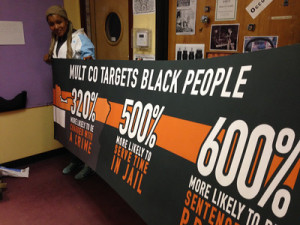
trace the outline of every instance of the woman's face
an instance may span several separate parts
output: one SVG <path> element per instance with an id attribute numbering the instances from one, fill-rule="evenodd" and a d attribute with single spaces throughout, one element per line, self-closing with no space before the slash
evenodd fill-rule
<path id="1" fill-rule="evenodd" d="M 48 24 L 52 32 L 59 37 L 61 37 L 66 33 L 68 26 L 68 21 L 64 18 L 58 15 L 52 14 L 54 15 L 49 15 L 47 18 Z"/>

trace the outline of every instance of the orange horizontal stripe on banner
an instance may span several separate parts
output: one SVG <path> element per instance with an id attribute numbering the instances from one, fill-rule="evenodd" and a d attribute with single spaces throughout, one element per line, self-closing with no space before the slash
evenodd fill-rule
<path id="1" fill-rule="evenodd" d="M 96 114 L 96 120 L 103 123 L 106 123 L 107 118 L 110 112 L 110 106 L 107 100 L 107 99 L 102 98 L 98 98 L 96 102 L 95 109 L 94 107 L 94 111 Z"/>
<path id="2" fill-rule="evenodd" d="M 121 120 L 121 112 L 122 114 L 123 105 L 117 103 L 113 103 L 111 104 L 104 98 L 98 98 L 95 105 L 94 111 L 96 114 L 96 120 L 103 123 L 107 123 L 107 124 L 116 128 L 118 128 L 119 124 Z M 71 92 L 62 91 L 60 87 L 57 84 L 53 90 L 53 105 L 57 106 L 58 107 L 67 111 L 70 111 L 71 107 L 73 103 L 73 98 Z M 82 110 L 81 108 L 80 111 Z"/>
<path id="3" fill-rule="evenodd" d="M 65 110 L 70 111 L 71 107 L 73 103 L 73 98 L 71 92 L 62 91 L 60 87 L 57 84 L 54 90 L 53 88 L 53 104 L 58 107 Z M 102 98 L 98 98 L 95 105 L 94 111 L 96 114 L 96 120 L 105 123 L 110 109 L 107 99 Z M 90 102 L 91 106 L 93 105 L 92 101 L 91 103 Z M 82 110 L 81 108 L 80 111 Z"/>
<path id="4" fill-rule="evenodd" d="M 211 128 L 211 126 L 201 124 L 165 115 L 162 115 L 154 132 L 156 133 L 157 137 L 156 145 L 161 147 L 173 153 L 194 163 L 195 163 L 198 155 L 199 149 L 205 139 Z M 121 104 L 110 102 L 111 110 L 107 120 L 107 124 L 118 129 L 120 123 L 125 123 L 121 118 L 123 107 L 123 105 Z"/>
<path id="5" fill-rule="evenodd" d="M 110 107 L 110 111 L 108 116 L 106 124 L 107 124 L 118 129 L 119 125 L 121 122 L 124 123 L 124 120 L 122 119 L 121 118 L 123 107 L 123 105 L 118 103 L 110 102 L 109 103 Z"/>
<path id="6" fill-rule="evenodd" d="M 196 163 L 197 158 L 200 148 L 200 147 L 207 136 L 211 128 L 211 126 L 206 125 L 193 122 L 165 115 L 163 115 L 160 120 L 154 132 L 157 134 L 157 140 L 156 144 L 161 147 L 173 153 L 194 163 Z"/>

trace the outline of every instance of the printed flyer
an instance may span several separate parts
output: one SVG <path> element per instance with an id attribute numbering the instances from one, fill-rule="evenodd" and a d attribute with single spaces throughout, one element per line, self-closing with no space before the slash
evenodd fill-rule
<path id="1" fill-rule="evenodd" d="M 147 224 L 154 225 L 160 224 L 167 225 L 274 225 L 295 224 L 299 219 L 300 200 L 299 195 L 300 143 L 299 139 L 300 129 L 299 123 L 300 107 L 299 103 L 300 69 L 299 59 L 300 44 L 275 49 L 208 59 L 181 61 L 138 61 L 100 60 L 88 61 L 64 59 L 56 59 L 53 63 L 53 95 L 55 136 L 67 149 L 85 162 L 115 190 L 143 219 Z"/>

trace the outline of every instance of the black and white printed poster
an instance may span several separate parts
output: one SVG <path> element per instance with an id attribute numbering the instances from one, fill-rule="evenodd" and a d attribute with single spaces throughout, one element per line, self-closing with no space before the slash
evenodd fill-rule
<path id="1" fill-rule="evenodd" d="M 176 21 L 176 35 L 193 35 L 195 34 L 196 14 L 197 4 L 197 0 L 177 0 L 177 4 Z"/>

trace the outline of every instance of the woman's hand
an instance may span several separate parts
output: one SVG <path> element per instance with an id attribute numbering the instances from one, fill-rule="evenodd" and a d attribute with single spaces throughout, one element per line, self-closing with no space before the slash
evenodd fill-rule
<path id="1" fill-rule="evenodd" d="M 94 58 L 91 56 L 86 56 L 88 57 L 83 57 L 83 60 L 92 60 Z"/>
<path id="2" fill-rule="evenodd" d="M 50 58 L 49 54 L 45 54 L 47 55 L 44 55 L 43 59 L 46 63 L 51 64 L 51 56 Z"/>

